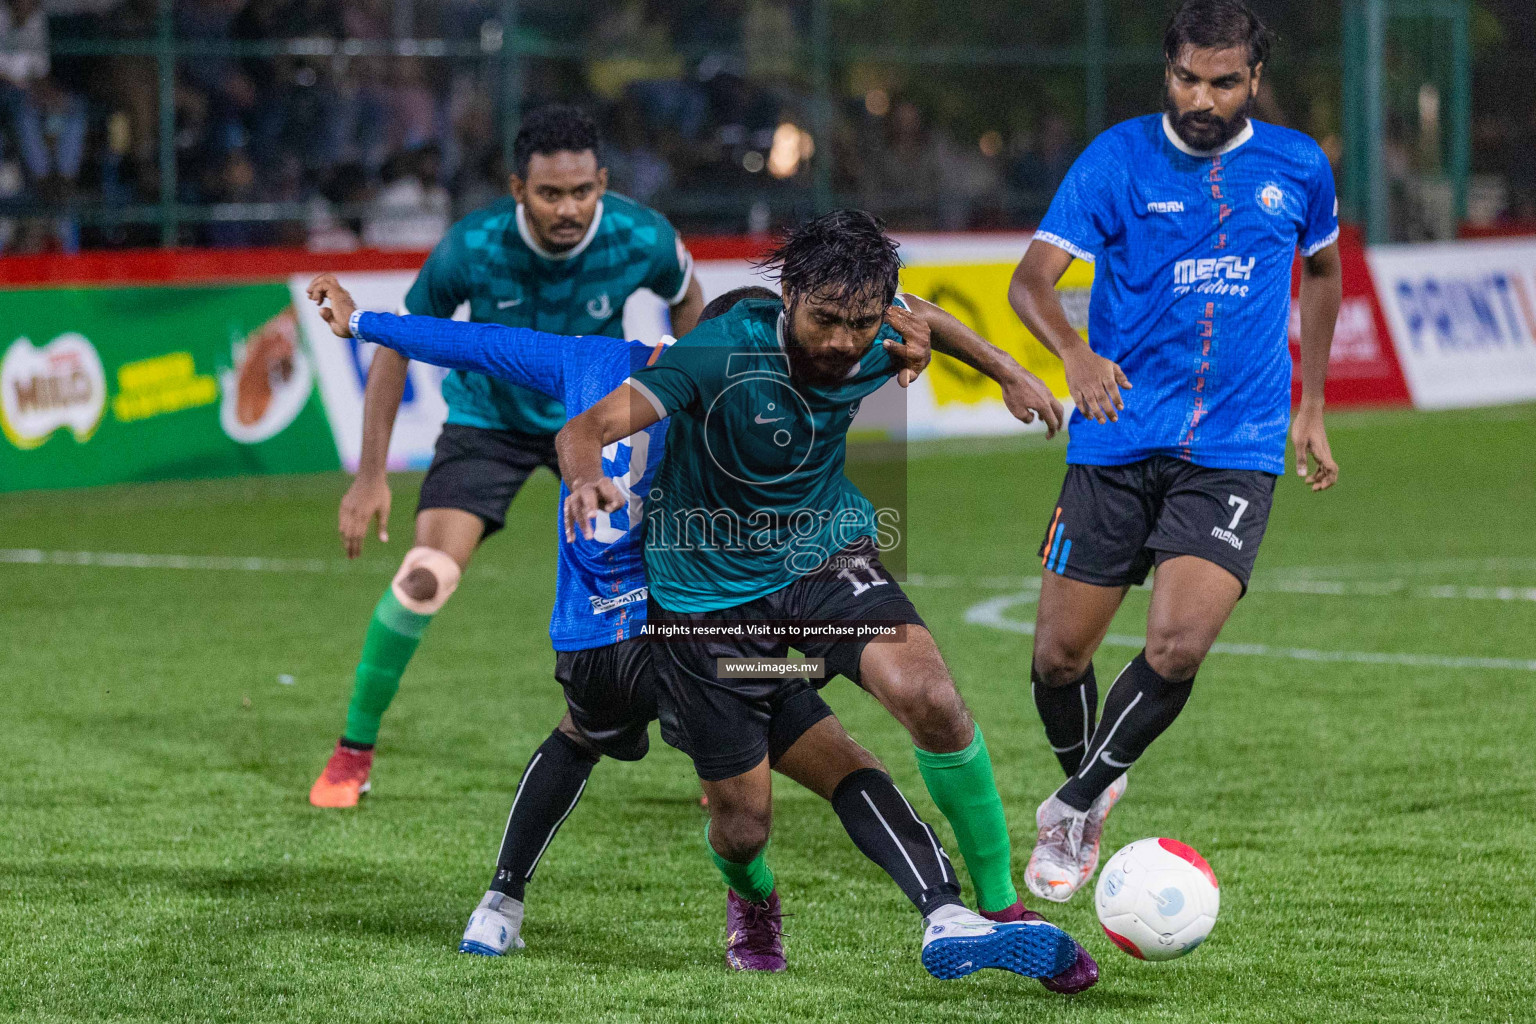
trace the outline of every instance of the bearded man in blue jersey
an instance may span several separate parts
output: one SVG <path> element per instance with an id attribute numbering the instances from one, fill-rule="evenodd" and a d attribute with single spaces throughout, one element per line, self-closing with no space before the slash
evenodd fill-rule
<path id="1" fill-rule="evenodd" d="M 1299 472 L 1316 492 L 1332 486 L 1338 475 L 1322 422 L 1324 380 L 1341 294 L 1337 209 L 1330 164 L 1308 136 L 1250 118 L 1270 44 L 1270 32 L 1242 0 L 1185 0 L 1165 32 L 1165 112 L 1124 122 L 1096 137 L 1069 172 L 1013 277 L 1009 299 L 1026 326 L 1061 358 L 1076 410 L 1071 418 L 1067 476 L 1039 553 L 1044 564 L 1031 676 L 1034 697 L 1051 747 L 1069 778 L 1037 808 L 1037 843 L 1026 872 L 1026 884 L 1039 897 L 1064 902 L 1093 876 L 1106 814 L 1125 790 L 1125 772 L 1175 719 L 1190 696 L 1196 673 L 1248 584 L 1284 459 L 1289 424 Z M 1156 566 L 1145 648 L 1118 674 L 1096 722 L 1098 693 L 1091 660 L 1129 586 L 1142 583 Z M 1087 343 L 1070 327 L 1054 287 L 1074 257 L 1095 264 Z M 1291 271 L 1298 247 L 1304 260 L 1301 289 L 1301 403 L 1291 421 L 1288 337 Z"/>

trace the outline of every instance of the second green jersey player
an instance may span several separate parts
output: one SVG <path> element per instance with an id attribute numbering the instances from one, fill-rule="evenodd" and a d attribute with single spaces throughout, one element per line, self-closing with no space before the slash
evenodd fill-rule
<path id="1" fill-rule="evenodd" d="M 559 334 L 622 338 L 624 302 L 637 290 L 649 289 L 670 305 L 674 333 L 681 335 L 696 325 L 703 301 L 690 256 L 663 215 L 607 190 L 596 128 L 589 116 L 570 106 L 547 106 L 528 115 L 515 138 L 511 196 L 460 219 L 432 252 L 404 300 L 406 312 L 446 318 L 467 302 L 471 319 Z M 367 790 L 380 722 L 427 625 L 453 592 L 480 541 L 502 528 L 509 503 L 539 465 L 558 471 L 552 439 L 566 415 L 555 399 L 480 374 L 455 371 L 442 384 L 449 412 L 421 489 L 413 544 L 375 609 L 366 633 L 342 735 L 310 793 L 310 803 L 323 807 L 352 807 Z M 340 505 L 339 528 L 349 557 L 356 557 L 375 518 L 380 541 L 386 541 L 391 498 L 385 475 L 389 438 L 405 385 L 407 360 L 381 348 L 370 368 L 364 404 L 363 445 L 357 477 Z"/>

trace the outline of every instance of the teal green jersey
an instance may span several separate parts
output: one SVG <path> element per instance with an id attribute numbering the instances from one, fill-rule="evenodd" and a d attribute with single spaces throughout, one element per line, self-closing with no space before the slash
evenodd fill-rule
<path id="1" fill-rule="evenodd" d="M 880 342 L 900 337 L 887 325 L 848 376 L 835 387 L 814 387 L 792 382 L 784 346 L 782 302 L 747 300 L 695 329 L 627 381 L 670 420 L 665 453 L 647 500 L 645 559 L 651 595 L 669 611 L 700 612 L 736 606 L 786 587 L 855 540 L 876 535 L 877 511 L 844 474 L 847 432 L 863 398 L 878 389 L 899 368 Z"/>
<path id="2" fill-rule="evenodd" d="M 508 196 L 459 220 L 431 253 L 404 301 L 408 313 L 446 318 L 467 301 L 471 320 L 570 336 L 598 335 L 622 339 L 624 302 L 639 288 L 650 289 L 671 305 L 683 300 L 691 277 L 691 259 L 674 229 L 662 215 L 614 192 L 600 200 L 591 227 L 580 243 L 566 253 L 550 253 L 539 246 L 528 228 L 523 208 Z M 450 423 L 547 435 L 558 430 L 565 418 L 563 405 L 553 398 L 481 374 L 455 370 L 442 384 Z"/>

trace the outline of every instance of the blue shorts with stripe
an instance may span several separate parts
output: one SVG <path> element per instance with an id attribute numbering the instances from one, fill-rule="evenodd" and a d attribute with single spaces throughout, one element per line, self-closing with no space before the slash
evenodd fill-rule
<path id="1" fill-rule="evenodd" d="M 1119 466 L 1070 465 L 1039 553 L 1045 569 L 1071 579 L 1098 586 L 1140 585 L 1154 566 L 1179 554 L 1197 556 L 1227 569 L 1242 583 L 1245 593 L 1268 520 L 1277 476 L 1259 470 L 1206 468 L 1169 456 L 1159 456 Z"/>

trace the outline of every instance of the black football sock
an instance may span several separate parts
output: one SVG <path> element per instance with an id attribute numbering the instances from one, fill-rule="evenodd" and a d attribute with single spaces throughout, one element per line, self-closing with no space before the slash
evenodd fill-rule
<path id="1" fill-rule="evenodd" d="M 1070 776 L 1079 768 L 1094 729 L 1098 702 L 1098 690 L 1092 663 L 1076 681 L 1064 686 L 1050 687 L 1036 669 L 1031 669 L 1032 694 L 1049 742 L 1065 773 Z"/>
<path id="2" fill-rule="evenodd" d="M 1194 681 L 1173 682 L 1157 674 L 1148 664 L 1143 650 L 1121 673 L 1108 692 L 1102 716 L 1089 742 L 1087 759 L 1057 792 L 1059 798 L 1078 811 L 1086 811 L 1111 783 L 1142 755 L 1148 746 L 1173 723 L 1189 698 Z"/>
<path id="3" fill-rule="evenodd" d="M 875 769 L 861 769 L 845 777 L 835 790 L 830 803 L 859 850 L 884 869 L 925 917 L 940 906 L 961 903 L 959 883 L 952 865 L 932 829 L 919 818 L 886 773 Z"/>
<path id="4" fill-rule="evenodd" d="M 598 759 L 556 729 L 541 745 L 530 760 L 518 785 L 497 860 L 497 868 L 490 888 L 520 901 L 538 863 L 559 828 L 574 809 L 584 789 L 591 771 Z"/>

